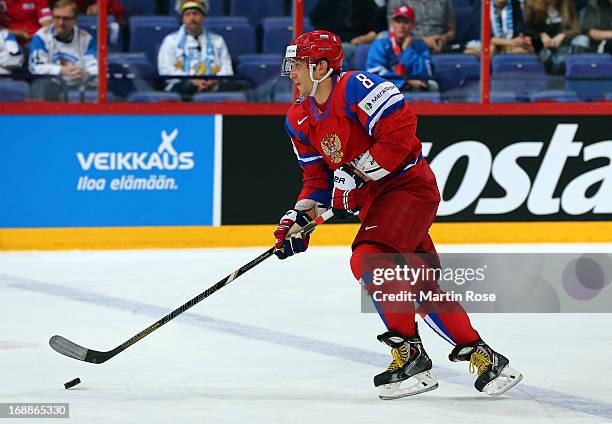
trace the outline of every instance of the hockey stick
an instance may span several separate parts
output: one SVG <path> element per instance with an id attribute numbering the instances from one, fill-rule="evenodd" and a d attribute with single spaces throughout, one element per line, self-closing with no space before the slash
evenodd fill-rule
<path id="1" fill-rule="evenodd" d="M 110 359 L 134 344 L 176 317 L 225 286 L 240 276 L 270 257 L 274 254 L 274 246 L 250 262 L 244 265 L 217 283 L 176 309 L 136 335 L 110 351 L 101 352 L 83 347 L 59 335 L 55 335 L 49 339 L 49 344 L 54 350 L 63 355 L 82 361 L 98 364 L 103 363 Z M 319 225 L 333 217 L 333 211 L 330 209 L 303 227 L 301 231 L 303 235 L 311 233 Z"/>

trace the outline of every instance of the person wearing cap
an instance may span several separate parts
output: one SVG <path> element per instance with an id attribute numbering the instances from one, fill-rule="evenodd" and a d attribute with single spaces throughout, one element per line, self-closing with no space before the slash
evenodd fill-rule
<path id="1" fill-rule="evenodd" d="M 412 32 L 415 27 L 415 14 L 413 9 L 405 4 L 396 9 L 392 17 L 389 30 L 381 33 L 374 42 L 369 50 L 366 65 L 367 71 L 381 76 L 391 81 L 402 91 L 437 91 L 438 87 L 433 77 L 431 56 L 427 45 L 421 40 L 415 37 Z"/>
<path id="2" fill-rule="evenodd" d="M 390 23 L 395 10 L 402 5 L 409 5 L 415 12 L 415 24 L 414 35 L 424 41 L 433 54 L 452 49 L 450 45 L 455 38 L 456 30 L 454 11 L 452 0 L 387 0 L 387 15 Z"/>
<path id="3" fill-rule="evenodd" d="M 166 36 L 161 45 L 158 55 L 158 70 L 160 75 L 173 76 L 232 76 L 233 72 L 231 58 L 224 39 L 219 35 L 206 30 L 204 26 L 204 21 L 208 11 L 208 2 L 203 0 L 182 0 L 178 6 L 182 24 L 179 30 Z M 188 80 L 167 80 L 166 91 L 174 91 L 185 96 L 189 96 L 199 92 L 215 91 L 219 89 L 219 79 L 192 79 Z"/>

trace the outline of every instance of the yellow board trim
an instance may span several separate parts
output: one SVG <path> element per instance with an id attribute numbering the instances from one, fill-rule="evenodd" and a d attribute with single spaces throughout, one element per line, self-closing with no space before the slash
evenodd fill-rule
<path id="1" fill-rule="evenodd" d="M 196 248 L 270 246 L 273 242 L 274 225 L 251 225 L 237 226 L 229 225 L 217 227 L 194 226 L 190 227 L 112 227 L 76 228 L 0 229 L 0 250 L 129 249 L 166 248 Z M 435 223 L 430 231 L 434 241 L 439 244 L 486 243 L 561 243 L 584 242 L 612 242 L 612 221 L 589 222 L 543 222 Z M 336 225 L 325 225 L 317 229 L 312 244 L 320 246 L 350 245 L 359 226 L 355 224 L 338 224 Z"/>

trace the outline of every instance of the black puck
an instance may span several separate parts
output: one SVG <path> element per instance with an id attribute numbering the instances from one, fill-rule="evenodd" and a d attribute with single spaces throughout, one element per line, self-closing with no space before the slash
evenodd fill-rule
<path id="1" fill-rule="evenodd" d="M 80 377 L 79 379 L 78 377 L 64 384 L 65 389 L 69 389 L 81 383 Z"/>

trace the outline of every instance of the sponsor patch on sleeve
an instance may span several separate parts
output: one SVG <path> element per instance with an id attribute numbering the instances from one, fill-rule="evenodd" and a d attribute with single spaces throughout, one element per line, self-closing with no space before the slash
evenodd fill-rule
<path id="1" fill-rule="evenodd" d="M 359 107 L 366 112 L 368 116 L 374 115 L 385 102 L 392 96 L 396 94 L 401 94 L 399 90 L 392 82 L 387 81 L 378 85 L 372 90 L 368 94 L 359 104 Z"/>

